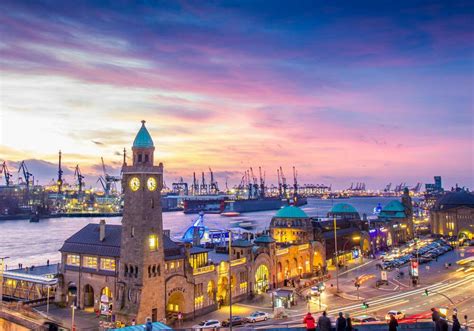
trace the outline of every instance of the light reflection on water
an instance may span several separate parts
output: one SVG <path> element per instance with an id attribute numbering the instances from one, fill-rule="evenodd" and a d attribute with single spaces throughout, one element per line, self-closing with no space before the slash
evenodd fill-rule
<path id="1" fill-rule="evenodd" d="M 31 223 L 27 220 L 0 221 L 0 257 L 7 256 L 11 258 L 5 261 L 9 269 L 18 267 L 18 263 L 23 263 L 24 266 L 45 264 L 48 259 L 53 263 L 59 262 L 60 256 L 58 251 L 67 238 L 89 223 L 98 223 L 101 218 L 57 218 L 55 219 L 43 219 L 38 223 Z M 308 205 L 301 207 L 310 216 L 324 217 L 333 204 L 344 202 L 350 203 L 361 213 L 366 213 L 371 216 L 373 208 L 379 203 L 384 205 L 394 198 L 377 198 L 358 198 L 330 200 L 308 199 Z M 258 231 L 267 228 L 272 217 L 277 211 L 266 211 L 245 214 L 236 218 L 230 218 L 212 214 L 204 216 L 207 227 L 225 229 L 229 227 L 230 222 L 238 220 L 251 220 L 256 221 Z M 163 212 L 164 229 L 170 229 L 173 237 L 180 237 L 195 219 L 197 215 L 185 215 L 181 212 Z M 106 218 L 107 224 L 120 224 L 121 218 Z"/>

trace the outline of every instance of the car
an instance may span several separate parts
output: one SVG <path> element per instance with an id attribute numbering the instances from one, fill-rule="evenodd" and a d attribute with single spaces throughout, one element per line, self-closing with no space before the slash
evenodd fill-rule
<path id="1" fill-rule="evenodd" d="M 360 324 L 369 322 L 373 322 L 378 321 L 378 319 L 374 317 L 366 315 L 363 315 L 355 317 L 351 320 L 355 323 L 353 324 Z"/>
<path id="2" fill-rule="evenodd" d="M 260 321 L 266 321 L 268 318 L 269 320 L 269 314 L 265 312 L 263 312 L 257 311 L 246 317 L 246 321 L 249 322 L 254 323 Z"/>
<path id="3" fill-rule="evenodd" d="M 392 315 L 394 316 L 396 320 L 400 320 L 405 318 L 405 314 L 403 312 L 394 310 L 390 310 L 386 315 L 385 318 L 387 321 L 390 320 L 390 316 Z"/>
<path id="4" fill-rule="evenodd" d="M 192 329 L 205 330 L 212 329 L 216 329 L 221 327 L 221 323 L 217 320 L 206 320 L 208 321 L 203 321 L 196 325 L 192 326 Z"/>
<path id="5" fill-rule="evenodd" d="M 232 319 L 232 326 L 241 325 L 245 323 L 244 319 L 242 317 L 238 316 L 233 316 Z M 229 319 L 222 321 L 221 325 L 223 326 L 221 327 L 228 327 L 229 325 Z"/>

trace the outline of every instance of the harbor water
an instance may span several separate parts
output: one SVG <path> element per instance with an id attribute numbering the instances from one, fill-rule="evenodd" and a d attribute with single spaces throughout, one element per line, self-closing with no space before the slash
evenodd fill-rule
<path id="1" fill-rule="evenodd" d="M 59 249 L 67 238 L 89 223 L 98 223 L 100 218 L 65 218 L 42 219 L 37 223 L 31 223 L 27 220 L 0 221 L 0 257 L 9 256 L 5 263 L 9 269 L 17 268 L 20 262 L 24 267 L 34 265 L 44 265 L 48 259 L 51 263 L 57 263 L 60 259 Z M 334 204 L 341 203 L 348 203 L 354 206 L 360 214 L 373 215 L 373 210 L 379 203 L 383 206 L 395 198 L 377 197 L 368 197 L 364 198 L 355 198 L 330 200 L 308 199 L 308 204 L 302 207 L 309 216 L 318 217 L 324 217 Z M 247 221 L 255 221 L 258 232 L 267 228 L 276 211 L 264 211 L 244 214 L 240 216 L 231 218 L 213 214 L 205 215 L 205 225 L 212 229 L 226 229 L 230 227 L 230 223 L 238 220 Z M 186 215 L 181 212 L 167 212 L 163 214 L 164 229 L 170 229 L 172 237 L 180 237 L 196 218 L 198 215 Z M 120 224 L 121 217 L 106 218 L 107 224 Z"/>

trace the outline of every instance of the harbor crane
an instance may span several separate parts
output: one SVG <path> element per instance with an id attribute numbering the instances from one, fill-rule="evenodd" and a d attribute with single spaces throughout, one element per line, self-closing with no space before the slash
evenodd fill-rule
<path id="1" fill-rule="evenodd" d="M 216 180 L 215 182 L 214 175 L 214 174 L 211 168 L 209 166 L 210 176 L 210 181 L 209 190 L 211 194 L 217 194 L 219 191 L 218 184 Z"/>
<path id="2" fill-rule="evenodd" d="M 260 188 L 260 197 L 263 199 L 265 196 L 265 171 L 262 178 L 262 171 L 260 166 L 259 165 L 259 170 Z"/>
<path id="3" fill-rule="evenodd" d="M 120 177 L 110 175 L 107 173 L 103 157 L 101 157 L 101 158 L 103 173 L 102 181 L 104 181 L 105 182 L 104 191 L 106 194 L 106 196 L 108 196 L 111 190 L 111 189 L 115 191 L 116 191 L 115 183 L 121 181 Z"/>
<path id="4" fill-rule="evenodd" d="M 0 175 L 3 172 L 5 180 L 6 185 L 7 187 L 10 186 L 11 182 L 11 178 L 12 176 L 10 172 L 8 170 L 7 166 L 6 161 L 4 161 L 0 170 Z"/>
<path id="5" fill-rule="evenodd" d="M 254 174 L 253 169 L 254 168 L 250 167 L 250 173 L 252 181 L 251 188 L 252 186 L 252 197 L 254 198 L 258 197 L 259 193 L 259 187 L 257 179 L 255 175 Z"/>
<path id="6" fill-rule="evenodd" d="M 384 192 L 390 192 L 391 187 L 392 183 L 390 183 L 385 187 Z"/>
<path id="7" fill-rule="evenodd" d="M 22 171 L 24 180 L 25 181 L 27 190 L 29 190 L 30 181 L 31 182 L 32 182 L 34 186 L 34 178 L 33 174 L 29 172 L 27 167 L 25 161 L 22 161 L 18 170 L 18 172 L 19 174 L 21 170 Z M 30 180 L 30 177 L 32 177 L 32 180 Z"/>
<path id="8" fill-rule="evenodd" d="M 192 189 L 193 195 L 198 195 L 199 193 L 199 184 L 196 178 L 196 174 L 197 173 L 193 172 L 193 180 Z"/>
<path id="9" fill-rule="evenodd" d="M 62 192 L 63 182 L 63 177 L 62 179 L 63 172 L 61 164 L 62 158 L 62 154 L 60 149 L 59 154 L 58 172 L 58 176 L 57 183 L 58 193 L 60 193 Z"/>
<path id="10" fill-rule="evenodd" d="M 182 193 L 187 196 L 188 194 L 188 183 L 184 182 L 183 176 L 182 178 L 181 176 L 178 182 L 173 182 L 172 184 L 172 188 L 173 192 L 178 193 L 178 195 L 182 195 L 180 194 Z"/>
<path id="11" fill-rule="evenodd" d="M 293 177 L 294 181 L 293 188 L 293 195 L 295 199 L 297 198 L 298 194 L 298 188 L 297 175 L 297 171 L 294 165 L 293 168 Z"/>
<path id="12" fill-rule="evenodd" d="M 200 194 L 207 194 L 208 192 L 208 186 L 205 181 L 205 175 L 203 171 L 202 173 L 202 178 L 200 188 Z"/>
<path id="13" fill-rule="evenodd" d="M 282 185 L 281 180 L 280 171 L 277 167 L 278 186 L 279 197 L 282 197 Z"/>
<path id="14" fill-rule="evenodd" d="M 287 190 L 288 188 L 286 178 L 284 175 L 281 165 L 280 168 L 280 173 L 282 184 L 282 186 L 283 194 L 286 199 L 287 196 Z"/>
<path id="15" fill-rule="evenodd" d="M 75 179 L 76 177 L 78 188 L 78 193 L 80 194 L 82 193 L 82 189 L 83 187 L 84 181 L 83 181 L 85 177 L 83 176 L 81 172 L 78 163 L 75 168 L 74 177 Z"/>

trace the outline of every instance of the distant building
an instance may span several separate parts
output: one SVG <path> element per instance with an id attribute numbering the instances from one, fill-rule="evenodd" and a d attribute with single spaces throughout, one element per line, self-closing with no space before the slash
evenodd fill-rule
<path id="1" fill-rule="evenodd" d="M 425 184 L 425 189 L 427 194 L 434 195 L 442 194 L 444 191 L 443 187 L 442 186 L 442 181 L 441 176 L 435 176 L 434 179 L 434 183 L 429 183 Z"/>
<path id="2" fill-rule="evenodd" d="M 430 223 L 432 233 L 442 236 L 457 236 L 459 240 L 474 239 L 474 194 L 458 188 L 456 191 L 446 193 L 438 198 L 434 206 L 430 212 Z"/>

